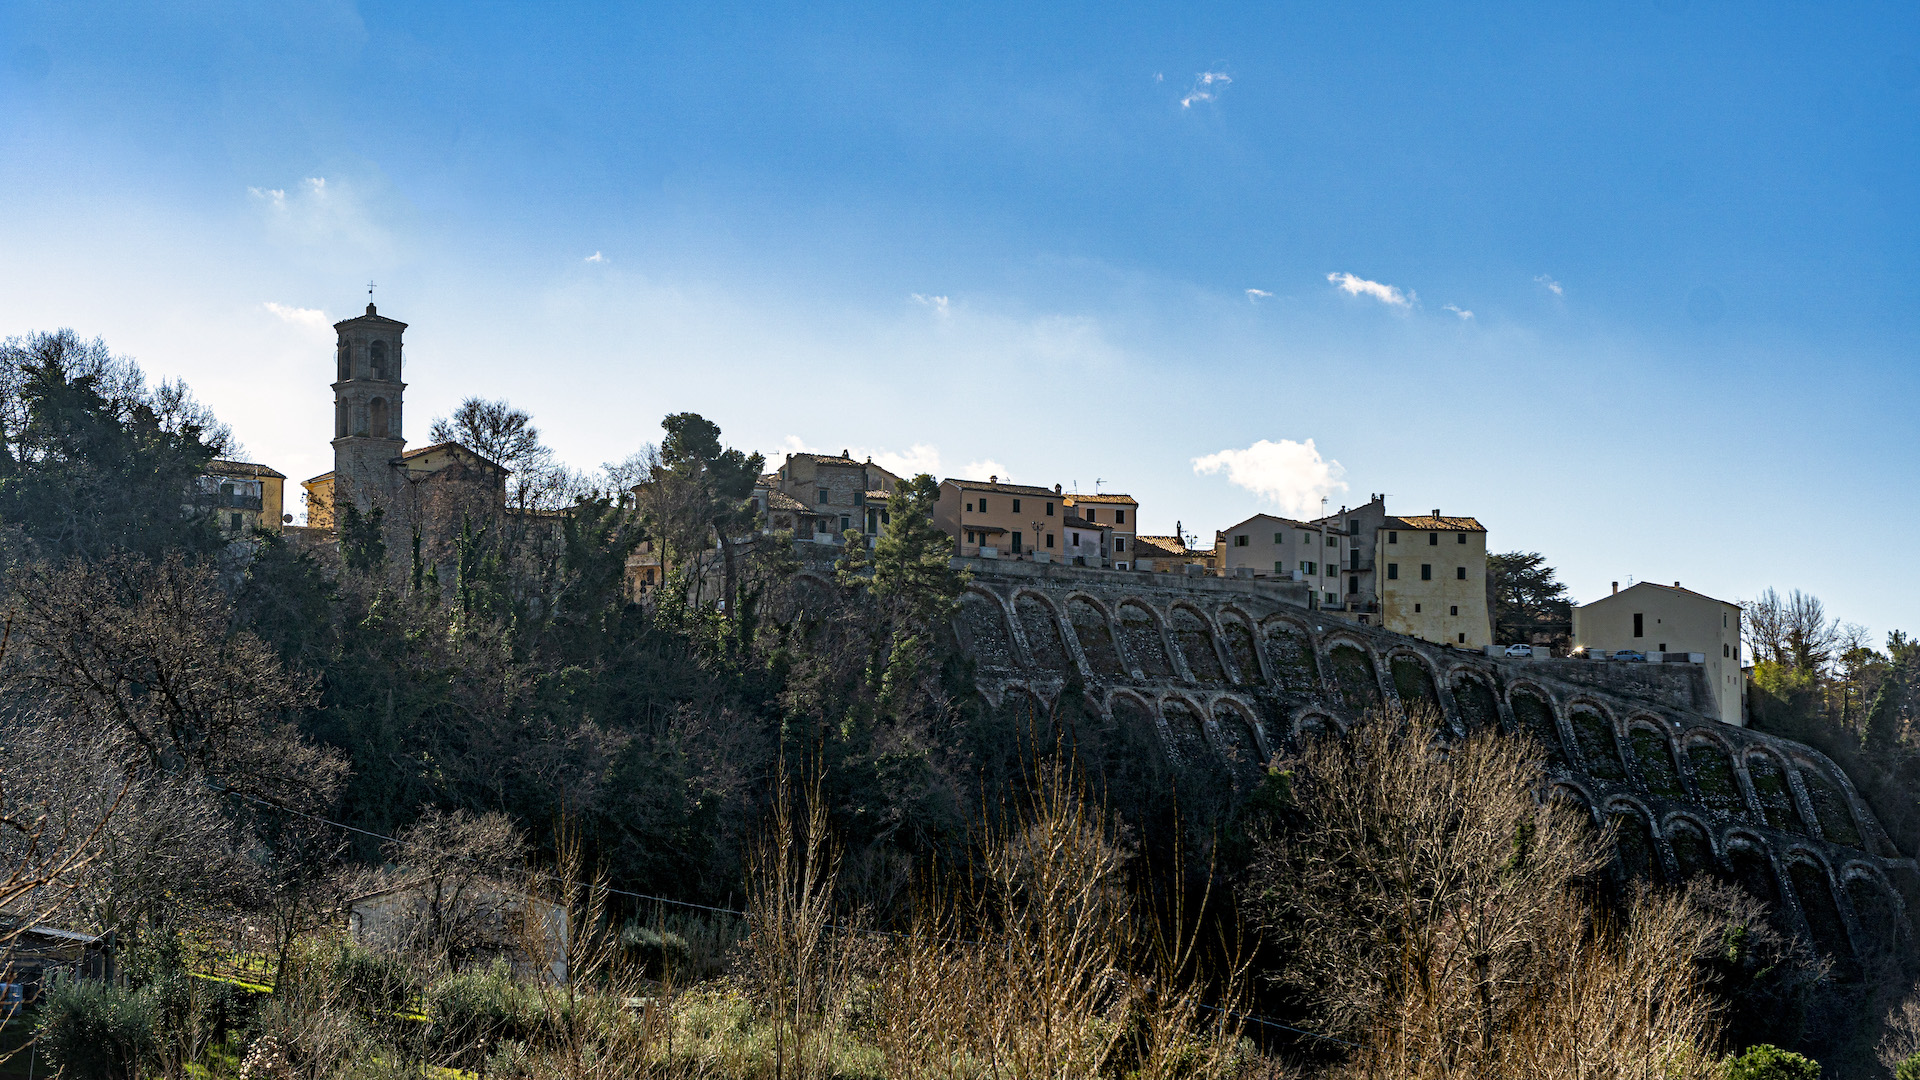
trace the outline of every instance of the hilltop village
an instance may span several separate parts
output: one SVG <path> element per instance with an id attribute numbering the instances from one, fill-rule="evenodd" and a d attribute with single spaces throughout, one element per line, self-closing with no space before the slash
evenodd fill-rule
<path id="1" fill-rule="evenodd" d="M 1380 493 L 1361 505 L 1303 521 L 1262 512 L 1214 533 L 1206 545 L 1176 521 L 1172 533 L 1146 533 L 1140 501 L 1127 494 L 1012 483 L 990 477 L 940 479 L 934 523 L 951 538 L 956 559 L 1053 565 L 1114 574 L 1172 575 L 1301 584 L 1307 606 L 1327 617 L 1378 628 L 1450 648 L 1549 660 L 1545 644 L 1495 642 L 1489 615 L 1488 531 L 1476 516 L 1449 513 L 1391 514 Z M 199 486 L 219 506 L 221 530 L 236 538 L 262 529 L 326 543 L 349 516 L 379 510 L 387 524 L 426 534 L 451 535 L 463 509 L 505 509 L 508 468 L 455 441 L 407 448 L 403 408 L 405 323 L 383 315 L 369 302 L 363 315 L 336 323 L 334 469 L 302 482 L 306 524 L 293 526 L 283 474 L 262 463 L 215 461 Z M 1572 654 L 1583 661 L 1702 664 L 1722 722 L 1745 724 L 1739 605 L 1686 589 L 1643 582 L 1573 610 Z M 791 453 L 751 489 L 752 522 L 742 530 L 765 536 L 789 533 L 803 554 L 829 559 L 850 543 L 872 544 L 890 522 L 888 502 L 904 478 L 844 450 L 839 454 Z M 626 563 L 633 598 L 644 601 L 668 576 L 656 544 L 643 541 Z"/>

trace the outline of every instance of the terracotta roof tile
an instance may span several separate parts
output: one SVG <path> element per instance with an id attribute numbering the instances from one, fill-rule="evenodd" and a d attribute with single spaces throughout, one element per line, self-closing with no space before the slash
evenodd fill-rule
<path id="1" fill-rule="evenodd" d="M 1060 499 L 1065 497 L 1050 489 L 1039 487 L 947 478 L 942 484 L 952 484 L 966 491 L 975 492 L 1000 493 Z"/>
<path id="2" fill-rule="evenodd" d="M 1416 531 L 1461 531 L 1486 532 L 1485 528 L 1473 517 L 1429 516 L 1389 517 L 1385 520 L 1386 527 L 1396 527 Z"/>
<path id="3" fill-rule="evenodd" d="M 261 464 L 221 459 L 216 459 L 208 463 L 208 472 L 212 474 L 238 477 L 244 476 L 267 477 L 285 479 L 284 475 L 269 467 Z"/>

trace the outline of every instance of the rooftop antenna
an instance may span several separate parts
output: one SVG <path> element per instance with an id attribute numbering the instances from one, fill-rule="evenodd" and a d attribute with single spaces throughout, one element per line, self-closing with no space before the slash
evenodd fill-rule
<path id="1" fill-rule="evenodd" d="M 1104 481 L 1100 478 L 1096 478 L 1094 482 L 1095 486 L 1095 494 L 1099 495 L 1100 488 Z"/>

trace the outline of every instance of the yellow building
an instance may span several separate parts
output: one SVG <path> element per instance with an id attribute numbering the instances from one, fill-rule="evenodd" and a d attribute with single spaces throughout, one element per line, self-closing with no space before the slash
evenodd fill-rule
<path id="1" fill-rule="evenodd" d="M 961 556 L 1032 559 L 1037 553 L 1043 562 L 1059 558 L 1065 503 L 1059 487 L 1051 488 L 999 483 L 997 475 L 984 482 L 949 478 L 942 482 L 934 516 L 936 524 L 956 540 L 956 552 Z"/>
<path id="2" fill-rule="evenodd" d="M 1708 682 L 1715 696 L 1718 718 L 1725 723 L 1743 727 L 1745 679 L 1741 668 L 1741 610 L 1736 603 L 1719 600 L 1682 587 L 1676 581 L 1671 587 L 1642 581 L 1612 594 L 1572 610 L 1573 646 L 1612 654 L 1622 650 L 1651 654 L 1701 655 Z"/>
<path id="3" fill-rule="evenodd" d="M 202 500 L 210 500 L 215 518 L 222 535 L 235 538 L 262 531 L 279 531 L 284 523 L 284 475 L 264 465 L 217 459 L 209 463 L 197 486 Z"/>
<path id="4" fill-rule="evenodd" d="M 443 522 L 458 522 L 460 509 L 476 514 L 505 511 L 505 480 L 510 470 L 453 441 L 406 451 L 386 462 L 386 504 L 379 503 L 393 521 L 399 511 Z M 304 482 L 308 528 L 332 529 L 336 524 L 334 512 L 339 474 L 335 470 Z"/>
<path id="5" fill-rule="evenodd" d="M 1380 625 L 1387 629 L 1437 643 L 1478 650 L 1492 643 L 1486 596 L 1486 529 L 1474 518 L 1436 515 L 1386 518 L 1374 531 L 1373 579 L 1376 585 Z"/>

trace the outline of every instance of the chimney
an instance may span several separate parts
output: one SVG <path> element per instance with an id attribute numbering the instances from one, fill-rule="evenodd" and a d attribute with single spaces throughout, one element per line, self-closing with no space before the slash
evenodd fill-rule
<path id="1" fill-rule="evenodd" d="M 1062 493 L 1062 485 L 1057 483 L 1056 484 L 1054 489 L 1057 496 Z"/>
<path id="2" fill-rule="evenodd" d="M 850 450 L 843 448 L 842 454 L 840 456 L 843 458 L 850 458 Z"/>
<path id="3" fill-rule="evenodd" d="M 1619 591 L 1619 585 L 1618 581 L 1612 581 L 1612 593 L 1616 595 Z"/>
<path id="4" fill-rule="evenodd" d="M 1682 584 L 1678 581 L 1674 581 L 1674 588 L 1680 588 Z"/>
<path id="5" fill-rule="evenodd" d="M 990 475 L 990 484 L 997 484 L 998 480 L 997 475 Z"/>
<path id="6" fill-rule="evenodd" d="M 1432 517 L 1438 518 L 1441 516 L 1441 512 L 1439 508 L 1435 508 L 1432 512 Z"/>

